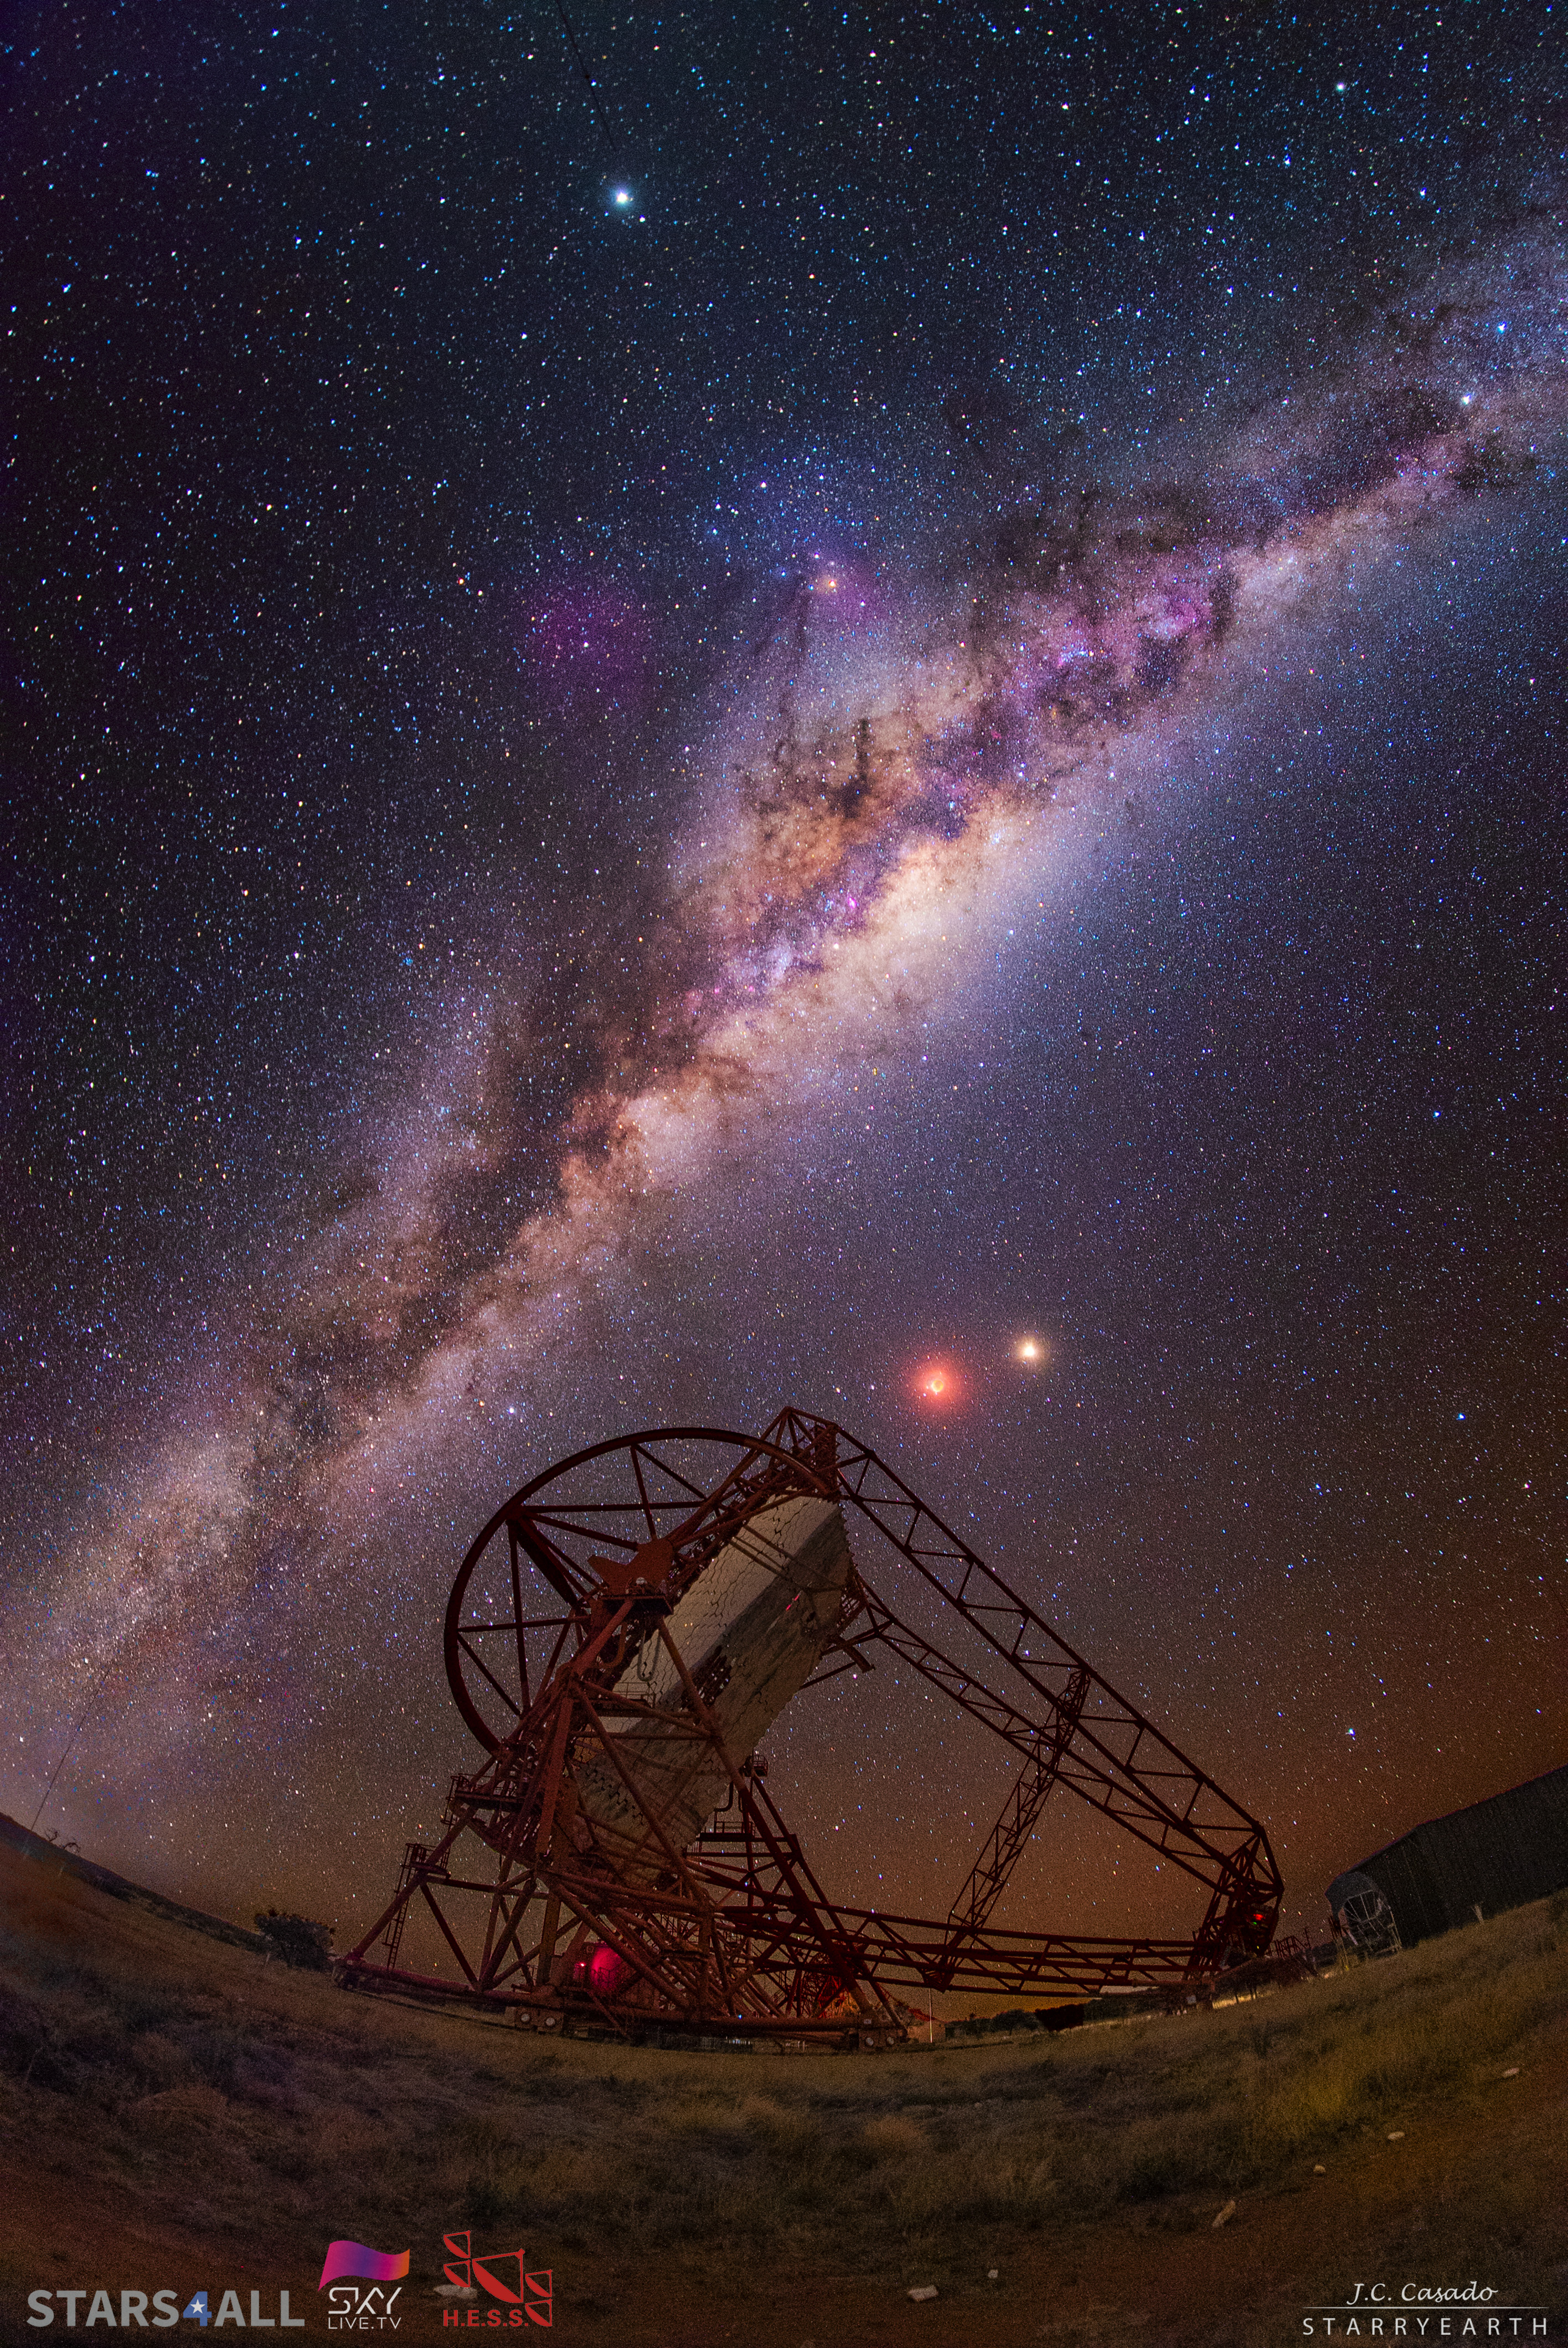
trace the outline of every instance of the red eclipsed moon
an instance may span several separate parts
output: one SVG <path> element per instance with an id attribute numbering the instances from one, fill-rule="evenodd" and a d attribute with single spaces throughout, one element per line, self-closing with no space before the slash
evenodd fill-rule
<path id="1" fill-rule="evenodd" d="M 961 1399 L 960 1383 L 950 1365 L 940 1361 L 927 1361 L 915 1374 L 914 1386 L 917 1398 L 923 1404 L 938 1406 L 950 1406 Z"/>

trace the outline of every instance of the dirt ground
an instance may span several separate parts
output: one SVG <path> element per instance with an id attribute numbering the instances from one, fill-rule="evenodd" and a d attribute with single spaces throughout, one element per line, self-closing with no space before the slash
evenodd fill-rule
<path id="1" fill-rule="evenodd" d="M 597 2348 L 883 2348 L 883 2344 L 1139 2343 L 1139 2348 L 1248 2348 L 1305 2338 L 1568 2338 L 1568 1952 L 1532 1910 L 1328 1986 L 1304 1986 L 1250 2011 L 1064 2035 L 1041 2056 L 1012 2044 L 847 2059 L 671 2054 L 581 2044 L 553 2049 L 548 2076 L 525 2035 L 356 1997 L 146 1915 L 32 1860 L 0 1849 L 0 2340 L 29 2342 L 28 2291 L 173 2289 L 182 2307 L 198 2288 L 274 2315 L 280 2286 L 311 2336 L 329 2329 L 317 2277 L 327 2241 L 341 2235 L 413 2255 L 396 2325 L 404 2338 L 452 2336 L 437 2296 L 444 2229 L 472 2226 L 477 2250 L 527 2243 L 528 2263 L 554 2274 L 554 2334 Z M 1233 2190 L 1204 2178 L 1203 2066 L 1272 2065 L 1287 2088 L 1291 2029 L 1368 2034 L 1399 1971 L 1419 1961 L 1437 2034 L 1506 1960 L 1544 1985 L 1500 2041 L 1477 2005 L 1474 2052 L 1435 2085 L 1401 2087 L 1270 2160 L 1255 2145 Z M 988 2161 L 1011 2176 L 1047 2085 L 1061 2181 L 1104 2157 L 1096 2131 L 1124 2140 L 1144 2073 L 1172 2104 L 1197 2101 L 1189 2182 L 1166 2166 L 1153 2187 L 1110 2169 L 1101 2207 L 1042 2182 L 1036 2199 L 944 2226 L 913 2186 L 929 2137 L 983 2185 Z M 1491 2302 L 1408 2311 L 1405 2332 L 1342 2312 L 1352 2293 L 1464 2287 L 1491 2290 Z M 820 2208 L 781 2218 L 774 2202 L 804 2157 L 786 2131 L 809 2125 L 826 2182 Z M 712 2142 L 720 2181 L 661 2218 Z M 1323 2039 L 1298 2051 L 1310 2074 L 1327 2061 Z M 915 2303 L 907 2292 L 928 2279 L 938 2296 Z M 751 2138 L 774 2130 L 774 2167 Z M 1261 2014 L 1286 2052 L 1258 2038 Z"/>

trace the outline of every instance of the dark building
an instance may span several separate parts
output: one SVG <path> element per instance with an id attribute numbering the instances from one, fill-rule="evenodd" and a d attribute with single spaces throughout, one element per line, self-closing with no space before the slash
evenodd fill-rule
<path id="1" fill-rule="evenodd" d="M 1378 1904 L 1368 1898 L 1369 1886 L 1380 1893 L 1405 1945 L 1474 1921 L 1478 1905 L 1485 1916 L 1543 1897 L 1568 1885 L 1568 1765 L 1456 1813 L 1427 1822 L 1335 1879 L 1326 1895 L 1336 1916 L 1346 1916 L 1354 1938 L 1360 1938 L 1365 1919 Z"/>

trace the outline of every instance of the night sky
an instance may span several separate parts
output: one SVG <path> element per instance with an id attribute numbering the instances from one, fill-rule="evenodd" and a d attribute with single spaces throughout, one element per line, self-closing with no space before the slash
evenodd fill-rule
<path id="1" fill-rule="evenodd" d="M 240 1914 L 270 1901 L 363 1926 L 474 1747 L 446 1695 L 439 1616 L 457 1559 L 501 1498 L 555 1457 L 610 1433 L 675 1421 L 758 1427 L 790 1400 L 858 1431 L 1269 1828 L 1286 1878 L 1285 1925 L 1321 1928 L 1329 1876 L 1411 1824 L 1563 1761 L 1563 647 L 1568 627 L 1568 138 L 1559 17 L 1546 5 L 1327 9 L 609 8 L 535 5 L 12 7 L 5 23 L 7 651 L 4 919 L 5 1379 L 0 1806 L 27 1821 L 80 1720 L 40 1825 L 138 1879 Z M 888 1673 L 805 1699 L 772 1736 L 773 1784 L 834 1890 L 946 1910 L 995 1814 L 1006 1773 Z M 998 1923 L 1193 1928 L 1202 1893 L 1162 1910 L 1062 1797 Z"/>

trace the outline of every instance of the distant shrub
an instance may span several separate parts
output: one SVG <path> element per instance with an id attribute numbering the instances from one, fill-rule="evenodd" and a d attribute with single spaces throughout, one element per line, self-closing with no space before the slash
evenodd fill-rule
<path id="1" fill-rule="evenodd" d="M 270 1943 L 272 1952 L 282 1958 L 292 1967 L 324 1972 L 331 1969 L 332 1929 L 324 1924 L 272 1909 L 254 1916 L 255 1930 Z"/>
<path id="2" fill-rule="evenodd" d="M 147 2032 L 163 2032 L 179 2020 L 183 2010 L 183 2001 L 178 1993 L 162 1985 L 142 1982 L 108 1984 L 100 1995 L 102 2003 L 109 2007 L 123 2033 L 133 2037 Z"/>
<path id="3" fill-rule="evenodd" d="M 10 1990 L 6 1984 L 0 1982 L 0 2068 L 29 2077 L 50 2035 L 43 2013 L 33 2000 Z"/>
<path id="4" fill-rule="evenodd" d="M 129 2051 L 133 2061 L 148 2085 L 148 2092 L 171 2088 L 183 2084 L 190 2069 L 190 2058 L 184 2047 L 167 2035 L 154 2031 L 146 2031 L 132 2040 Z"/>
<path id="5" fill-rule="evenodd" d="M 228 2096 L 234 2089 L 236 2072 L 244 2052 L 244 2041 L 233 2027 L 225 2023 L 199 2022 L 182 2033 L 182 2041 L 192 2068 L 203 2081 Z"/>
<path id="6" fill-rule="evenodd" d="M 900 2114 L 891 2114 L 870 2121 L 861 2131 L 861 2140 L 868 2153 L 876 2160 L 906 2160 L 927 2151 L 927 2138 L 917 2122 Z"/>

